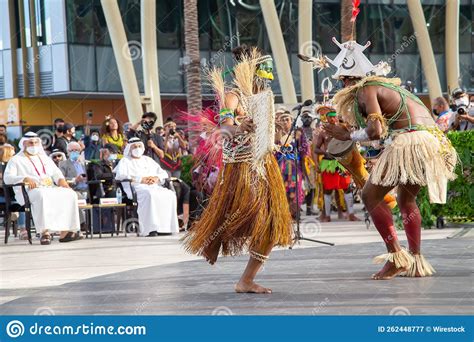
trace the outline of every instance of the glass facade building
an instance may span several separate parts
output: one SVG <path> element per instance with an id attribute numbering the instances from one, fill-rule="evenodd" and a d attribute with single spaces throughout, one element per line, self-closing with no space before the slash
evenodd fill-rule
<path id="1" fill-rule="evenodd" d="M 41 96 L 51 98 L 58 96 L 62 98 L 100 97 L 121 98 L 121 85 L 110 37 L 100 0 L 34 0 L 35 19 L 31 20 L 31 8 L 25 0 L 14 1 L 14 17 L 10 16 L 6 0 L 0 2 L 1 29 L 0 40 L 0 99 L 10 99 L 15 97 L 12 82 L 13 74 L 24 75 L 21 67 L 23 55 L 28 59 L 27 67 L 33 62 L 31 25 L 35 26 L 38 49 Z M 361 0 L 361 12 L 357 21 L 357 41 L 362 44 L 369 40 L 373 43 L 366 51 L 373 64 L 383 59 L 389 62 L 395 75 L 406 81 L 413 81 L 417 94 L 427 94 L 427 86 L 422 68 L 415 35 L 406 2 L 399 0 Z M 198 0 L 200 50 L 203 65 L 232 64 L 231 49 L 240 44 L 257 45 L 271 54 L 271 48 L 258 0 Z M 186 95 L 186 84 L 182 59 L 184 55 L 184 21 L 182 0 L 158 0 L 156 4 L 157 35 L 160 87 L 162 99 L 184 99 Z M 333 58 L 339 50 L 330 39 L 334 36 L 340 39 L 341 5 L 339 0 L 315 0 L 313 4 L 312 49 Z M 473 32 L 474 0 L 460 0 L 459 37 L 460 85 L 474 93 L 474 39 Z M 422 4 L 435 56 L 442 89 L 446 93 L 445 48 L 445 33 L 446 13 L 444 0 L 423 0 Z M 298 49 L 298 0 L 275 0 L 293 75 L 296 92 L 300 93 Z M 139 47 L 141 38 L 140 11 L 140 0 L 117 0 L 129 43 Z M 140 91 L 143 92 L 142 58 L 138 57 L 133 61 Z M 315 92 L 321 94 L 321 81 L 332 74 L 335 70 L 326 70 L 315 74 Z M 22 16 L 27 54 L 21 55 L 21 18 Z M 22 77 L 18 77 L 16 97 L 21 98 L 24 94 Z M 33 70 L 28 68 L 30 98 L 33 91 Z M 12 50 L 16 50 L 16 70 L 12 70 Z M 277 95 L 280 91 L 278 82 L 274 82 L 274 90 Z M 210 91 L 204 84 L 203 93 L 209 95 Z M 14 31 L 15 39 L 10 39 L 8 33 Z"/>

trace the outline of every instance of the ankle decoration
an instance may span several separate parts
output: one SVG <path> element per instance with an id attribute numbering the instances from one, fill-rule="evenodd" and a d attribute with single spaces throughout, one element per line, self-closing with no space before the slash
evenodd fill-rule
<path id="1" fill-rule="evenodd" d="M 400 251 L 383 254 L 375 257 L 372 261 L 376 264 L 380 264 L 388 261 L 394 264 L 396 268 L 411 268 L 415 261 L 413 256 L 409 252 L 402 248 Z"/>
<path id="2" fill-rule="evenodd" d="M 251 250 L 250 253 L 250 257 L 262 263 L 262 264 L 266 262 L 269 258 L 269 257 Z"/>
<path id="3" fill-rule="evenodd" d="M 418 271 L 418 276 L 423 277 L 430 276 L 434 274 L 436 272 L 430 263 L 426 260 L 422 254 L 412 254 L 413 258 L 414 258 L 414 262 L 410 268 L 406 273 L 407 278 L 408 277 L 416 277 L 416 275 Z"/>

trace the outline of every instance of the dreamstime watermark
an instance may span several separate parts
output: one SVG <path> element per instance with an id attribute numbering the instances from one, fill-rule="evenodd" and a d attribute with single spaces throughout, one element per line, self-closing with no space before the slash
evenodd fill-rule
<path id="1" fill-rule="evenodd" d="M 86 324 L 64 325 L 57 324 L 53 325 L 46 325 L 36 322 L 25 329 L 25 325 L 19 320 L 13 320 L 8 323 L 5 329 L 8 336 L 12 338 L 17 338 L 24 335 L 26 333 L 30 335 L 57 335 L 61 336 L 80 335 L 88 336 L 93 335 L 146 335 L 147 333 L 146 326 L 120 325 L 117 326 L 113 325 L 95 325 L 92 321 Z"/>
<path id="2" fill-rule="evenodd" d="M 49 307 L 40 307 L 36 309 L 34 313 L 35 316 L 54 316 L 55 314 L 54 310 Z"/>
<path id="3" fill-rule="evenodd" d="M 6 332 L 8 336 L 12 338 L 16 338 L 23 335 L 25 331 L 25 329 L 23 323 L 17 320 L 13 320 L 8 323 L 6 327 Z"/>
<path id="4" fill-rule="evenodd" d="M 134 61 L 141 58 L 142 56 L 142 49 L 141 42 L 137 41 L 130 41 L 126 43 L 128 44 L 123 45 L 122 50 L 122 54 L 125 59 L 129 60 Z"/>
<path id="5" fill-rule="evenodd" d="M 43 56 L 51 52 L 50 48 L 46 46 L 45 46 L 41 48 L 40 47 L 40 51 L 38 54 L 34 55 L 32 60 L 27 62 L 26 65 L 26 69 L 29 70 L 34 66 L 34 64 L 38 62 L 42 57 Z M 64 31 L 60 31 L 55 34 L 55 36 L 51 39 L 51 43 L 47 44 L 49 45 L 53 45 L 63 40 L 64 38 Z"/>
<path id="6" fill-rule="evenodd" d="M 218 227 L 218 229 L 213 232 L 211 236 L 207 238 L 203 245 L 203 248 L 207 248 L 235 219 L 240 215 L 240 209 L 238 209 L 238 210 L 228 217 L 226 219 L 222 225 Z"/>
<path id="7" fill-rule="evenodd" d="M 322 49 L 320 44 L 316 41 L 307 41 L 300 45 L 299 52 L 305 56 L 316 57 L 322 55 Z"/>
<path id="8" fill-rule="evenodd" d="M 416 31 L 413 34 L 408 37 L 403 35 L 402 39 L 403 41 L 400 47 L 391 55 L 387 61 L 390 64 L 414 42 L 415 42 L 418 35 Z"/>
<path id="9" fill-rule="evenodd" d="M 401 306 L 393 307 L 389 314 L 390 315 L 411 315 L 410 311 L 405 307 Z"/>
<path id="10" fill-rule="evenodd" d="M 304 221 L 300 223 L 300 230 L 303 236 L 306 237 L 315 237 L 320 234 L 322 230 L 322 226 L 320 221 L 314 217 L 309 217 Z"/>
<path id="11" fill-rule="evenodd" d="M 326 297 L 323 301 L 318 302 L 314 302 L 314 307 L 312 311 L 312 315 L 316 315 L 322 313 L 320 312 L 324 311 L 325 307 L 329 304 L 330 300 Z"/>
<path id="12" fill-rule="evenodd" d="M 47 149 L 53 145 L 54 141 L 54 133 L 52 130 L 46 129 L 42 129 L 36 132 L 36 133 L 41 140 L 42 144 L 44 149 Z"/>
<path id="13" fill-rule="evenodd" d="M 234 41 L 238 41 L 240 37 L 240 32 L 236 34 L 231 36 L 232 37 L 226 36 L 225 37 L 225 42 L 221 48 L 209 59 L 209 61 L 208 65 L 214 65 L 218 59 L 220 59 L 223 54 L 225 53 L 228 48 L 232 47 Z"/>
<path id="14" fill-rule="evenodd" d="M 220 307 L 216 307 L 212 312 L 212 315 L 223 315 L 228 316 L 233 315 L 233 313 L 231 309 L 225 306 L 218 306 Z"/>

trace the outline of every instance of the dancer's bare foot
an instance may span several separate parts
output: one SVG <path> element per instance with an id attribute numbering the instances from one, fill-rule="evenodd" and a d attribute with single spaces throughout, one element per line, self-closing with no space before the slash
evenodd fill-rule
<path id="1" fill-rule="evenodd" d="M 340 211 L 338 213 L 338 219 L 346 219 L 346 214 L 345 216 L 344 212 Z"/>
<path id="2" fill-rule="evenodd" d="M 377 280 L 388 280 L 393 278 L 400 274 L 400 273 L 405 272 L 409 269 L 405 267 L 400 268 L 396 268 L 394 264 L 392 263 L 393 262 L 387 261 L 383 268 L 378 272 L 372 275 L 372 279 Z"/>
<path id="3" fill-rule="evenodd" d="M 348 219 L 350 221 L 362 221 L 356 216 L 354 215 L 356 214 L 349 214 Z"/>
<path id="4" fill-rule="evenodd" d="M 272 292 L 271 288 L 266 288 L 255 283 L 256 282 L 246 283 L 242 281 L 239 281 L 235 286 L 235 291 L 238 293 L 248 293 L 267 294 L 271 294 Z"/>

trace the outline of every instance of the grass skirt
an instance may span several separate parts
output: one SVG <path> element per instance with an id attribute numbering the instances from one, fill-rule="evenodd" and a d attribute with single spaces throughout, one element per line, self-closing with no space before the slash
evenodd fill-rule
<path id="1" fill-rule="evenodd" d="M 415 184 L 428 187 L 430 202 L 435 203 L 446 203 L 447 185 L 447 181 L 455 178 L 454 172 L 457 161 L 457 154 L 450 142 L 442 132 L 435 128 L 429 128 L 426 130 L 422 130 L 396 134 L 392 137 L 392 141 L 384 150 L 372 171 L 370 175 L 370 180 L 372 184 L 384 186 L 396 186 L 400 184 Z"/>
<path id="2" fill-rule="evenodd" d="M 195 222 L 184 238 L 184 247 L 189 252 L 203 256 L 212 264 L 216 261 L 220 250 L 225 255 L 239 255 L 247 248 L 262 254 L 270 245 L 281 246 L 289 246 L 292 241 L 291 217 L 281 173 L 275 158 L 270 152 L 264 162 L 266 174 L 265 178 L 257 176 L 250 163 L 245 162 L 235 163 L 226 163 L 220 172 L 218 181 L 205 210 L 199 220 Z"/>

